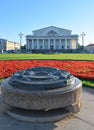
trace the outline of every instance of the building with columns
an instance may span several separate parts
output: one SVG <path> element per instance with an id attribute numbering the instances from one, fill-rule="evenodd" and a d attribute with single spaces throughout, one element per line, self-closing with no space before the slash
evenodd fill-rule
<path id="1" fill-rule="evenodd" d="M 71 34 L 72 31 L 70 30 L 65 29 L 53 26 L 49 26 L 49 27 L 44 28 L 32 31 L 34 33 L 31 35 L 26 35 L 26 41 L 27 51 L 38 52 L 53 51 L 53 52 L 58 51 L 62 52 L 64 51 L 68 52 L 66 51 L 71 50 L 75 49 L 74 50 L 78 48 L 78 35 L 74 34 Z"/>

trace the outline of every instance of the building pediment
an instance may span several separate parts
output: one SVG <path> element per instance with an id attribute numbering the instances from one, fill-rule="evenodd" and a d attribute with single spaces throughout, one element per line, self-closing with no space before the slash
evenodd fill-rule
<path id="1" fill-rule="evenodd" d="M 62 35 L 66 36 L 71 35 L 71 30 L 66 30 L 68 29 L 59 28 L 54 26 L 50 26 L 45 28 L 44 28 L 32 31 L 34 36 L 64 36 Z"/>

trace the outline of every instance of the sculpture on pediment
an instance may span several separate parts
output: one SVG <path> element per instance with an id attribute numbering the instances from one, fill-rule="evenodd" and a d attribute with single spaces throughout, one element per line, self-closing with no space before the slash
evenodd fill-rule
<path id="1" fill-rule="evenodd" d="M 51 30 L 46 34 L 49 36 L 57 36 L 57 32 L 53 30 Z"/>

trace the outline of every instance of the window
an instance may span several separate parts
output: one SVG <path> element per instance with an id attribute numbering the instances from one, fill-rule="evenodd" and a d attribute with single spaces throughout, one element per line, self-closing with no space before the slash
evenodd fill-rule
<path id="1" fill-rule="evenodd" d="M 64 46 L 62 44 L 62 49 L 64 49 Z"/>
<path id="2" fill-rule="evenodd" d="M 42 49 L 42 45 L 41 44 L 40 49 Z"/>
<path id="3" fill-rule="evenodd" d="M 71 47 L 67 46 L 68 49 Z"/>
<path id="4" fill-rule="evenodd" d="M 30 42 L 33 40 L 29 39 L 29 43 Z"/>
<path id="5" fill-rule="evenodd" d="M 52 46 L 51 44 L 50 49 L 54 49 L 53 44 Z"/>

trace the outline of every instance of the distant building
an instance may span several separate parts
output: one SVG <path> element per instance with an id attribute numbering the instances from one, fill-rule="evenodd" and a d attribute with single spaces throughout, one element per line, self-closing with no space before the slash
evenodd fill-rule
<path id="1" fill-rule="evenodd" d="M 88 44 L 86 47 L 85 45 L 85 49 L 87 52 L 94 53 L 94 43 L 90 43 L 92 44 Z"/>
<path id="2" fill-rule="evenodd" d="M 32 31 L 33 33 L 33 35 L 28 35 L 26 36 L 26 40 L 27 50 L 30 51 L 37 51 L 35 52 L 42 51 L 61 51 L 63 52 L 65 50 L 73 50 L 78 48 L 78 35 L 74 34 L 71 34 L 71 30 L 69 30 L 53 26 L 49 26 L 49 27 L 44 28 Z"/>
<path id="3" fill-rule="evenodd" d="M 19 50 L 20 48 L 20 44 L 16 42 L 5 40 L 7 39 L 0 39 L 0 52 L 4 51 L 15 50 Z"/>

